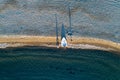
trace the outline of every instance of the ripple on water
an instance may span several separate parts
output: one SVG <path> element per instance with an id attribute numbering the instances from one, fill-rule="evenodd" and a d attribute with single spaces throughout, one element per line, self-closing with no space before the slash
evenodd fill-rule
<path id="1" fill-rule="evenodd" d="M 1 49 L 0 52 L 0 79 L 3 80 L 15 80 L 19 79 L 24 80 L 81 80 L 119 80 L 120 78 L 119 73 L 120 75 L 120 56 L 109 52 L 97 50 L 89 50 L 71 49 L 65 49 L 67 50 L 59 49 L 46 48 L 36 47 L 20 47 L 22 48 L 17 48 Z"/>

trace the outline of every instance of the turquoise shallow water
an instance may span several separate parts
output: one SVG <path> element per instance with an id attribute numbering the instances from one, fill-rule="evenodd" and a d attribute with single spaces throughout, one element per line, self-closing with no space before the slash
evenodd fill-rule
<path id="1" fill-rule="evenodd" d="M 36 47 L 23 47 L 19 48 L 16 48 L 0 49 L 0 80 L 120 80 L 120 55 L 114 54 L 110 52 L 103 51 L 97 50 L 91 50 L 65 49 L 46 48 Z"/>

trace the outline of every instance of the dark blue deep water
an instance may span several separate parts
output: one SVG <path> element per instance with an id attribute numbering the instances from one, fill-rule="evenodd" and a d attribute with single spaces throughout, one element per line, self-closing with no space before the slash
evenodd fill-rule
<path id="1" fill-rule="evenodd" d="M 0 80 L 120 80 L 120 55 L 118 55 L 114 53 L 104 51 L 96 50 L 89 50 L 71 49 L 62 49 L 50 48 L 32 47 L 22 47 L 20 48 L 14 48 L 0 49 Z"/>

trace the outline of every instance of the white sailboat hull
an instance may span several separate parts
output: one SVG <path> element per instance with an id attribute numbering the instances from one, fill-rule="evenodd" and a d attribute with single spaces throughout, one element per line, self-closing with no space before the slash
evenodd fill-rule
<path id="1" fill-rule="evenodd" d="M 67 47 L 67 40 L 63 37 L 61 41 L 61 47 Z"/>

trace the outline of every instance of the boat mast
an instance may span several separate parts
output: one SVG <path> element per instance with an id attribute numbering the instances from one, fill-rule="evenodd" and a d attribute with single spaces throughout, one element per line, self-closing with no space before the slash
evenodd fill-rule
<path id="1" fill-rule="evenodd" d="M 63 37 L 66 39 L 66 34 L 64 26 L 64 24 L 62 24 L 61 31 L 61 41 Z"/>

